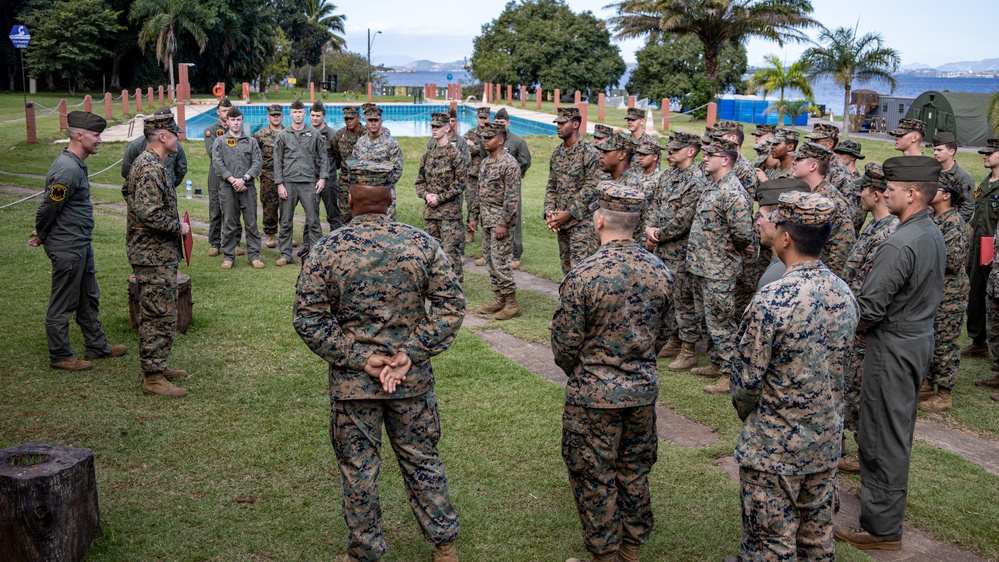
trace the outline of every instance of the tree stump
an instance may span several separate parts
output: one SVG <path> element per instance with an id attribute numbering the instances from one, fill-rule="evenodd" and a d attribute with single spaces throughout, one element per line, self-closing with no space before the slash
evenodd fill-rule
<path id="1" fill-rule="evenodd" d="M 191 283 L 191 279 L 189 275 L 179 272 L 177 273 L 178 293 L 177 312 L 178 310 L 177 329 L 180 333 L 186 333 L 193 322 L 193 305 Z M 136 281 L 134 276 L 129 276 L 128 284 L 130 322 L 133 329 L 137 329 L 139 324 L 139 296 Z"/>
<path id="2" fill-rule="evenodd" d="M 35 443 L 29 443 L 0 451 L 0 557 L 0 562 L 53 561 L 77 561 L 83 558 L 90 544 L 102 535 L 99 518 L 98 497 L 92 450 Z"/>

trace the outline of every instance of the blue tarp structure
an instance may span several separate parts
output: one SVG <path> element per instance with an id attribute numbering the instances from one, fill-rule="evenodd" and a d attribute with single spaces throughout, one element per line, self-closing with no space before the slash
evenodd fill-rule
<path id="1" fill-rule="evenodd" d="M 728 94 L 717 99 L 718 107 L 718 119 L 723 120 L 731 120 L 745 123 L 762 124 L 777 124 L 778 116 L 777 111 L 767 112 L 767 108 L 771 106 L 777 99 L 765 100 L 760 96 L 737 95 Z M 807 112 L 795 118 L 794 126 L 808 126 L 808 116 Z M 790 126 L 790 117 L 784 115 L 785 126 Z"/>

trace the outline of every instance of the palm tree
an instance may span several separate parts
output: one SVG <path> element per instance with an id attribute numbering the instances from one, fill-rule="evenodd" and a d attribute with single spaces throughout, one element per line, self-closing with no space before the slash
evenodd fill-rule
<path id="1" fill-rule="evenodd" d="M 310 22 L 319 26 L 330 33 L 330 38 L 323 47 L 323 55 L 324 69 L 327 50 L 331 47 L 340 52 L 346 45 L 344 37 L 346 16 L 341 14 L 334 14 L 338 7 L 327 0 L 304 0 L 304 6 L 305 14 Z M 309 64 L 308 82 L 311 82 L 312 65 Z M 325 75 L 321 78 L 325 81 Z"/>
<path id="2" fill-rule="evenodd" d="M 208 39 L 205 29 L 206 19 L 197 0 L 137 0 L 132 6 L 129 16 L 133 22 L 143 21 L 138 37 L 140 48 L 144 51 L 149 44 L 155 44 L 157 61 L 164 64 L 169 73 L 171 91 L 175 89 L 173 59 L 177 51 L 177 34 L 185 30 L 195 41 L 200 53 L 204 52 Z"/>
<path id="3" fill-rule="evenodd" d="M 807 77 L 810 67 L 807 61 L 799 60 L 789 66 L 785 66 L 778 56 L 770 54 L 763 58 L 768 65 L 758 70 L 751 78 L 748 84 L 750 91 L 763 90 L 765 99 L 766 95 L 779 91 L 780 95 L 778 103 L 771 107 L 780 107 L 778 118 L 778 123 L 783 123 L 783 105 L 777 105 L 781 102 L 785 101 L 784 97 L 785 89 L 789 88 L 798 89 L 808 102 L 814 98 L 810 83 Z"/>
<path id="4" fill-rule="evenodd" d="M 709 101 L 713 101 L 718 91 L 718 60 L 722 46 L 727 43 L 744 41 L 752 37 L 770 39 L 782 46 L 789 41 L 800 42 L 808 40 L 802 29 L 821 25 L 808 15 L 814 11 L 810 0 L 622 0 L 605 7 L 617 9 L 618 15 L 608 20 L 614 26 L 618 40 L 646 36 L 653 40 L 663 33 L 682 35 L 688 33 L 697 37 L 703 45 L 705 56 L 705 72 L 710 84 Z"/>
<path id="5" fill-rule="evenodd" d="M 832 31 L 824 30 L 820 33 L 819 42 L 825 45 L 808 48 L 802 55 L 802 60 L 807 60 L 812 67 L 808 77 L 828 76 L 845 89 L 843 114 L 844 124 L 844 136 L 849 137 L 848 116 L 853 80 L 887 82 L 893 92 L 897 85 L 894 75 L 898 70 L 901 58 L 897 50 L 884 46 L 882 36 L 877 33 L 868 33 L 858 38 L 856 29 L 841 27 Z"/>
<path id="6" fill-rule="evenodd" d="M 783 120 L 784 115 L 787 115 L 790 119 L 792 127 L 797 117 L 803 114 L 817 109 L 811 99 L 799 100 L 788 100 L 783 98 L 766 108 L 765 112 L 770 113 L 777 111 L 779 116 L 778 122 L 780 127 L 784 125 Z"/>

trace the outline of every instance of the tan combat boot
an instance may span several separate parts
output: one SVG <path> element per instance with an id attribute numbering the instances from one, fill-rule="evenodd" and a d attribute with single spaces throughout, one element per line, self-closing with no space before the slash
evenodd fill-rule
<path id="1" fill-rule="evenodd" d="M 608 554 L 595 554 L 592 558 L 588 559 L 569 558 L 565 562 L 615 562 L 618 560 L 617 553 L 610 553 Z"/>
<path id="2" fill-rule="evenodd" d="M 518 260 L 514 260 L 510 262 L 511 269 L 515 270 L 519 270 L 521 262 Z"/>
<path id="3" fill-rule="evenodd" d="M 184 370 L 178 369 L 165 368 L 161 373 L 165 378 L 171 381 L 175 379 L 182 378 L 186 378 L 190 375 Z"/>
<path id="4" fill-rule="evenodd" d="M 505 304 L 503 309 L 496 313 L 495 318 L 497 320 L 507 320 L 521 315 L 521 309 L 516 299 L 516 294 L 512 293 L 505 296 Z"/>
<path id="5" fill-rule="evenodd" d="M 617 562 L 639 562 L 639 545 L 624 542 L 623 541 L 617 554 Z"/>
<path id="6" fill-rule="evenodd" d="M 922 386 L 919 391 L 918 400 L 921 403 L 925 402 L 933 398 L 936 393 L 935 385 L 927 378 L 924 382 Z"/>
<path id="7" fill-rule="evenodd" d="M 275 248 L 277 245 L 276 235 L 270 234 L 266 236 L 266 247 L 271 248 Z"/>
<path id="8" fill-rule="evenodd" d="M 704 392 L 717 395 L 730 393 L 730 378 L 723 375 L 714 383 L 703 388 Z"/>
<path id="9" fill-rule="evenodd" d="M 165 378 L 162 372 L 146 374 L 143 376 L 142 393 L 148 395 L 156 395 L 168 397 L 183 397 L 187 395 L 187 390 L 175 386 Z"/>
<path id="10" fill-rule="evenodd" d="M 672 335 L 669 339 L 658 355 L 661 358 L 672 358 L 677 356 L 681 351 L 683 342 L 676 335 Z"/>
<path id="11" fill-rule="evenodd" d="M 506 297 L 500 293 L 496 291 L 496 301 L 490 304 L 481 306 L 477 310 L 478 313 L 483 314 L 493 314 L 499 312 L 505 307 Z"/>
<path id="12" fill-rule="evenodd" d="M 723 375 L 718 365 L 712 363 L 705 367 L 699 367 L 691 369 L 691 374 L 698 376 L 709 378 L 717 378 Z"/>
<path id="13" fill-rule="evenodd" d="M 952 410 L 952 393 L 950 389 L 946 389 L 941 387 L 933 397 L 927 400 L 919 403 L 918 410 L 929 413 L 942 413 Z"/>
<path id="14" fill-rule="evenodd" d="M 458 562 L 458 559 L 454 540 L 444 543 L 436 544 L 434 547 L 434 551 L 433 562 Z"/>
<path id="15" fill-rule="evenodd" d="M 485 259 L 480 257 L 475 260 L 475 265 L 478 266 L 485 266 Z"/>
<path id="16" fill-rule="evenodd" d="M 465 237 L 466 244 L 470 244 L 474 242 L 474 233 L 470 231 L 467 231 L 466 234 L 466 239 Z"/>
<path id="17" fill-rule="evenodd" d="M 668 369 L 672 371 L 685 371 L 697 365 L 697 354 L 695 348 L 695 344 L 691 343 L 683 342 L 679 353 L 674 360 L 668 365 Z"/>

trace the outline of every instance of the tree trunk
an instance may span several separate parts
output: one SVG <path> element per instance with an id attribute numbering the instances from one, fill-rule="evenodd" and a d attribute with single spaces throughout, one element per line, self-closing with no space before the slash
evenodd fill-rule
<path id="1" fill-rule="evenodd" d="M 120 77 L 120 64 L 125 53 L 116 53 L 113 58 L 111 77 L 108 91 L 116 91 L 121 90 Z"/>
<path id="2" fill-rule="evenodd" d="M 720 46 L 716 48 L 705 43 L 705 74 L 709 81 L 710 87 L 708 102 L 714 102 L 718 93 L 717 72 L 717 65 L 718 53 L 720 50 Z"/>
<path id="3" fill-rule="evenodd" d="M 842 131 L 844 138 L 849 138 L 850 132 L 849 112 L 849 108 L 852 86 L 852 81 L 848 80 L 845 84 L 844 106 L 843 119 L 844 127 L 843 125 Z"/>
<path id="4" fill-rule="evenodd" d="M 172 54 L 168 54 L 168 60 L 169 80 L 171 91 L 175 94 L 173 94 L 176 100 L 175 78 L 174 73 L 174 68 Z"/>

